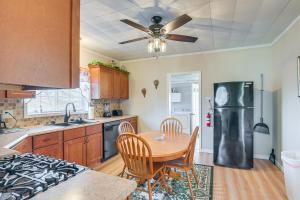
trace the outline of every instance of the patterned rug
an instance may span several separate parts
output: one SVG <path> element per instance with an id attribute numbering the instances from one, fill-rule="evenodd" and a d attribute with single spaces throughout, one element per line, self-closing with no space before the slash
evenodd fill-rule
<path id="1" fill-rule="evenodd" d="M 197 164 L 195 164 L 195 168 L 200 181 L 199 187 L 196 186 L 196 182 L 194 178 L 192 178 L 192 183 L 195 196 L 195 199 L 200 200 L 212 200 L 213 186 L 213 166 L 209 166 Z M 174 180 L 170 179 L 168 183 L 172 188 L 173 192 L 170 194 L 163 190 L 159 193 L 159 184 L 153 190 L 153 200 L 186 200 L 191 199 L 188 183 L 186 180 Z M 145 200 L 149 199 L 149 196 L 147 192 L 136 190 L 132 195 L 132 199 L 135 200 Z M 184 173 L 182 173 L 182 176 L 185 177 Z M 146 187 L 144 184 L 143 186 L 139 186 L 142 187 Z M 180 172 L 179 170 L 176 171 Z M 192 174 L 191 177 L 193 177 Z"/>

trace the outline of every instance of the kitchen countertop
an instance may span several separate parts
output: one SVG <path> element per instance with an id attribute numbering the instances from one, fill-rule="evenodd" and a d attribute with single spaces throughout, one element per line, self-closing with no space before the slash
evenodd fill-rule
<path id="1" fill-rule="evenodd" d="M 4 158 L 2 157 L 7 157 L 11 156 L 15 154 L 19 154 L 19 152 L 11 149 L 4 148 L 0 148 L 0 159 Z"/>
<path id="2" fill-rule="evenodd" d="M 62 131 L 70 129 L 89 126 L 93 125 L 98 124 L 125 119 L 131 118 L 134 117 L 138 117 L 135 115 L 125 115 L 123 116 L 114 117 L 106 118 L 97 118 L 89 123 L 78 125 L 76 124 L 65 127 L 61 126 L 47 125 L 41 127 L 31 128 L 24 128 L 24 130 L 18 132 L 5 134 L 0 135 L 0 148 L 6 148 L 8 149 L 14 146 L 27 137 L 30 136 L 48 133 L 56 131 Z"/>
<path id="3" fill-rule="evenodd" d="M 91 170 L 87 170 L 68 180 L 48 189 L 47 191 L 39 193 L 31 199 L 38 200 L 48 200 L 52 199 L 59 200 L 68 200 L 70 199 L 83 200 L 95 199 L 100 200 L 124 200 L 134 191 L 137 186 L 136 182 L 118 177 L 109 175 L 99 172 Z M 9 149 L 27 137 L 35 135 L 43 134 L 55 131 L 62 131 L 75 128 L 82 127 L 114 121 L 136 117 L 136 115 L 125 115 L 125 116 L 106 118 L 97 118 L 91 123 L 84 124 L 80 125 L 72 125 L 67 127 L 57 126 L 45 126 L 33 128 L 27 128 L 19 132 L 13 133 L 4 134 L 0 135 L 0 158 L 3 158 L 5 156 L 10 156 L 14 154 L 20 154 L 16 150 Z"/>
<path id="4" fill-rule="evenodd" d="M 38 194 L 31 199 L 36 200 L 68 200 L 72 199 L 81 200 L 88 200 L 92 199 L 103 200 L 124 200 L 134 191 L 137 186 L 136 182 L 129 180 L 109 175 L 99 172 L 88 170 L 74 177 L 51 188 L 44 192 Z"/>

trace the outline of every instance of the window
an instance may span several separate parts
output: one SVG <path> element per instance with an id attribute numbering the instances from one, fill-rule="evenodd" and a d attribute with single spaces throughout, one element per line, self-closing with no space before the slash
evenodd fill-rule
<path id="1" fill-rule="evenodd" d="M 24 116 L 27 117 L 45 116 L 58 114 L 56 115 L 64 114 L 66 104 L 70 102 L 74 103 L 76 108 L 76 113 L 88 113 L 88 108 L 90 96 L 89 75 L 87 69 L 81 69 L 80 74 L 80 88 L 76 89 L 65 89 L 43 90 L 37 90 L 36 93 L 37 93 L 36 98 L 32 99 L 24 99 Z"/>

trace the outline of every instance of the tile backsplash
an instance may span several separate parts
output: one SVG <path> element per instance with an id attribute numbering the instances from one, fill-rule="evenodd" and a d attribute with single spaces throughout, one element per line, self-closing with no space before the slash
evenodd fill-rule
<path id="1" fill-rule="evenodd" d="M 4 114 L 5 111 L 11 112 L 17 120 L 17 124 L 15 126 L 15 121 L 13 118 L 9 117 L 5 117 L 4 121 L 6 122 L 8 128 L 17 127 L 17 128 L 26 127 L 32 127 L 41 126 L 47 124 L 48 124 L 52 121 L 61 122 L 63 122 L 63 115 L 48 116 L 29 118 L 24 118 L 24 101 L 21 99 L 0 99 L 0 114 Z M 122 106 L 120 101 L 116 100 L 111 101 L 103 100 L 92 100 L 92 102 L 95 107 L 95 117 L 101 117 L 103 114 L 103 103 L 110 103 L 110 108 L 111 110 L 116 109 L 121 109 Z M 72 114 L 72 119 L 76 119 L 80 117 L 84 118 L 87 117 L 87 114 L 75 114 L 76 113 Z"/>

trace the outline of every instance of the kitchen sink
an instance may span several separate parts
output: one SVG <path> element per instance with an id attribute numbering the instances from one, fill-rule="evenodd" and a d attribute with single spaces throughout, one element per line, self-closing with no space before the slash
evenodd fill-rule
<path id="1" fill-rule="evenodd" d="M 63 122 L 64 123 L 54 123 L 50 125 L 52 126 L 61 126 L 66 127 L 76 125 L 81 125 L 85 124 L 94 123 L 92 122 L 86 121 L 82 119 L 78 119 L 80 120 L 73 120 L 72 122 L 72 120 L 67 123 Z"/>
<path id="2" fill-rule="evenodd" d="M 75 124 L 67 123 L 54 123 L 50 125 L 53 126 L 61 126 L 65 127 L 74 125 Z"/>

